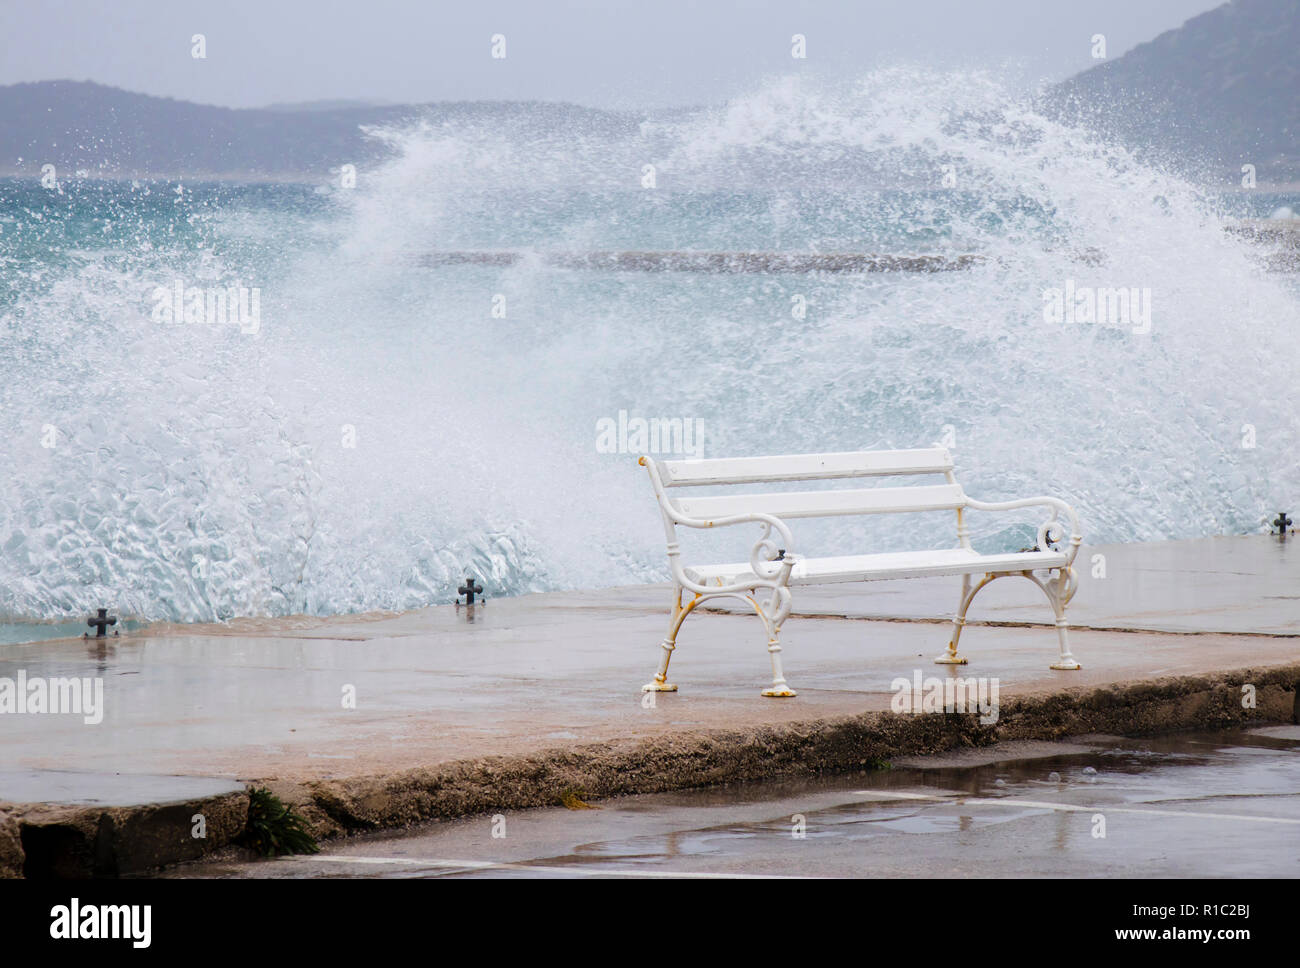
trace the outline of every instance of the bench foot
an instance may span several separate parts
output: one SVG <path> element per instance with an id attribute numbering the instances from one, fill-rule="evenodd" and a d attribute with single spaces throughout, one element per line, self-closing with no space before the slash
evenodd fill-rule
<path id="1" fill-rule="evenodd" d="M 1082 665 L 1073 659 L 1067 660 L 1063 659 L 1051 664 L 1050 668 L 1054 670 L 1071 671 L 1081 670 Z"/>
<path id="2" fill-rule="evenodd" d="M 770 687 L 762 691 L 761 695 L 765 697 L 774 698 L 788 698 L 797 696 L 797 693 L 791 689 L 787 685 L 783 685 Z"/>
<path id="3" fill-rule="evenodd" d="M 942 654 L 933 661 L 937 664 L 964 665 L 968 664 L 968 659 L 964 656 L 958 654 L 954 651 L 949 651 Z"/>
<path id="4" fill-rule="evenodd" d="M 668 636 L 661 643 L 662 652 L 659 666 L 652 680 L 642 687 L 642 692 L 677 692 L 677 685 L 667 682 L 667 672 L 672 653 L 675 649 L 675 639 L 685 618 L 700 601 L 700 596 L 696 595 L 693 601 L 683 608 L 680 601 L 680 589 L 674 598 L 673 613 Z"/>

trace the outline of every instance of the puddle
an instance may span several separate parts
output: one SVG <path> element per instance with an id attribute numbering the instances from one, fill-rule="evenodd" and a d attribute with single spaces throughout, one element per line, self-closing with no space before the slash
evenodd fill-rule
<path id="1" fill-rule="evenodd" d="M 924 843 L 928 851 L 967 850 L 983 838 L 993 856 L 984 868 L 988 874 L 1006 873 L 1008 853 L 1033 853 L 1033 835 L 1012 846 L 1031 819 L 1036 825 L 1069 823 L 1075 850 L 1100 852 L 1093 832 L 1098 814 L 1139 841 L 1147 854 L 1185 853 L 1213 857 L 1218 849 L 1240 851 L 1243 838 L 1254 843 L 1257 854 L 1273 853 L 1273 873 L 1300 876 L 1300 728 L 1280 727 L 1248 732 L 1196 733 L 1140 740 L 1111 740 L 1075 754 L 975 766 L 895 769 L 820 781 L 745 784 L 672 796 L 640 797 L 626 809 L 643 814 L 659 810 L 693 811 L 768 804 L 781 807 L 779 816 L 582 844 L 568 854 L 537 861 L 549 866 L 626 868 L 629 864 L 699 863 L 791 848 L 792 843 L 812 855 L 821 847 L 847 857 L 890 851 L 897 859 Z M 795 813 L 805 818 L 802 838 L 793 836 Z M 1275 851 L 1278 836 L 1289 838 L 1290 850 Z M 1263 872 L 1245 863 L 1245 876 L 1263 876 Z M 1048 850 L 1059 853 L 1066 845 L 1058 839 Z M 496 876 L 491 871 L 475 871 L 465 876 Z M 819 801 L 800 811 L 800 800 Z"/>
<path id="2" fill-rule="evenodd" d="M 1008 747 L 1008 753 L 1022 758 L 953 765 L 970 751 L 871 772 L 726 785 L 702 790 L 604 800 L 597 811 L 545 809 L 509 813 L 509 837 L 495 840 L 485 817 L 468 817 L 405 831 L 355 837 L 327 844 L 324 855 L 281 862 L 199 864 L 170 877 L 310 877 L 459 878 L 731 876 L 1147 878 L 1300 877 L 1300 728 L 1271 727 L 1252 730 Z"/>

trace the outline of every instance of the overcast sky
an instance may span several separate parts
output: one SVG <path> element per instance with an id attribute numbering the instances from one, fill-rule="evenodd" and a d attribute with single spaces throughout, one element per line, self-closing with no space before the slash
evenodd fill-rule
<path id="1" fill-rule="evenodd" d="M 31 0 L 0 0 L 0 84 L 51 79 L 89 80 L 150 94 L 234 107 L 326 99 L 355 99 L 406 102 L 477 99 L 564 100 L 597 107 L 659 107 L 717 102 L 755 86 L 764 76 L 799 71 L 845 78 L 885 63 L 911 62 L 940 67 L 991 67 L 1021 86 L 1063 78 L 1091 66 L 1091 36 L 1102 33 L 1110 59 L 1216 5 L 1222 0 L 647 0 Z M 791 35 L 807 36 L 807 60 L 791 58 Z M 492 34 L 506 36 L 506 58 L 493 60 L 490 49 Z M 207 59 L 191 57 L 191 35 L 205 34 Z"/>

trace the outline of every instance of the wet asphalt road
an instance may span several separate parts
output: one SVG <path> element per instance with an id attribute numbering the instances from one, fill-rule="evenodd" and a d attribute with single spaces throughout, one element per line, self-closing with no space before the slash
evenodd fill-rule
<path id="1" fill-rule="evenodd" d="M 737 785 L 692 792 L 631 797 L 599 802 L 594 809 L 541 809 L 439 823 L 404 832 L 369 835 L 327 842 L 321 855 L 253 861 L 231 856 L 170 871 L 168 877 L 276 878 L 772 877 L 1242 877 L 1300 877 L 1300 726 L 1282 726 L 1238 732 L 1132 739 L 1094 737 L 1062 743 L 1025 743 L 932 758 L 900 760 L 886 770 L 823 779 Z"/>

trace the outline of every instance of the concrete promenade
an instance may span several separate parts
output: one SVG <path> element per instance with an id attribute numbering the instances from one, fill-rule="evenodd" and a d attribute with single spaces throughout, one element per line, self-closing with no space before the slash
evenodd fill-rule
<path id="1" fill-rule="evenodd" d="M 947 643 L 958 579 L 931 579 L 799 589 L 783 636 L 786 673 L 797 699 L 761 699 L 770 674 L 761 624 L 754 617 L 717 611 L 691 616 L 684 627 L 669 676 L 681 689 L 645 706 L 640 688 L 653 672 L 667 618 L 666 585 L 492 599 L 486 606 L 328 619 L 240 620 L 224 626 L 157 626 L 109 640 L 59 640 L 0 647 L 0 677 L 103 677 L 103 722 L 88 726 L 79 715 L 0 715 L 0 868 L 15 865 L 14 842 L 55 853 L 55 836 L 85 843 L 54 864 L 92 864 L 99 873 L 124 873 L 202 855 L 238 833 L 247 784 L 267 785 L 300 808 L 321 835 L 398 826 L 441 817 L 552 804 L 574 789 L 592 797 L 662 792 L 721 782 L 853 770 L 883 759 L 1008 741 L 1291 721 L 1300 677 L 1300 542 L 1259 536 L 1083 548 L 1076 563 L 1081 585 L 1070 611 L 1078 673 L 1049 670 L 1057 648 L 1049 606 L 1030 582 L 996 581 L 977 598 L 961 645 L 971 664 L 953 669 L 931 663 Z M 1001 705 L 996 724 L 968 715 L 899 716 L 889 713 L 893 680 L 918 675 L 997 678 Z M 204 803 L 220 821 L 203 841 L 189 837 L 187 820 Z M 1091 577 L 1094 554 L 1105 555 L 1105 578 Z M 1255 708 L 1242 708 L 1242 685 L 1254 686 Z"/>

